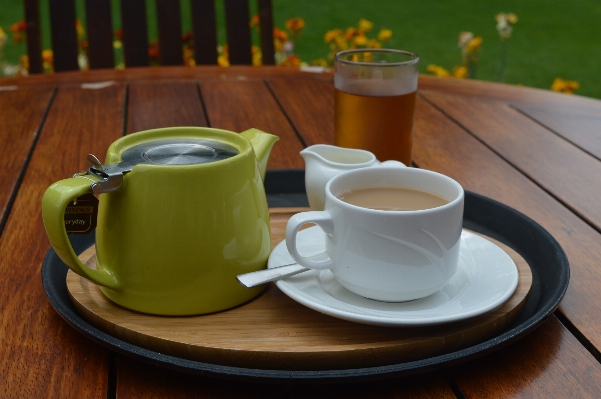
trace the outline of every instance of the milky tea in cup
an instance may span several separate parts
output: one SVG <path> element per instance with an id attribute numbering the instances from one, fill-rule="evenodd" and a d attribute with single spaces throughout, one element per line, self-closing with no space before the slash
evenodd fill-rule
<path id="1" fill-rule="evenodd" d="M 325 200 L 325 210 L 300 213 L 291 217 L 286 230 L 286 241 L 289 252 L 299 265 L 318 270 L 330 269 L 340 284 L 352 292 L 367 298 L 390 302 L 413 300 L 433 294 L 442 288 L 457 271 L 463 216 L 464 191 L 457 181 L 438 173 L 415 168 L 381 167 L 358 169 L 337 175 L 326 185 Z M 300 227 L 307 223 L 314 223 L 325 232 L 325 253 L 305 257 L 296 249 L 296 235 Z"/>
<path id="2" fill-rule="evenodd" d="M 403 187 L 387 186 L 371 187 L 355 189 L 337 195 L 337 198 L 349 204 L 365 208 L 387 211 L 415 211 L 439 207 L 449 203 L 447 199 L 435 194 L 420 190 Z"/>

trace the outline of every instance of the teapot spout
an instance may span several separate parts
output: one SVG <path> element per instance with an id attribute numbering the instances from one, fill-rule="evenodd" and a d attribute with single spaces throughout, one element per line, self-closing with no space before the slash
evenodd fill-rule
<path id="1" fill-rule="evenodd" d="M 250 141 L 255 153 L 256 159 L 257 159 L 262 179 L 264 180 L 269 157 L 274 144 L 279 141 L 279 137 L 271 134 L 269 134 L 253 128 L 239 134 Z"/>

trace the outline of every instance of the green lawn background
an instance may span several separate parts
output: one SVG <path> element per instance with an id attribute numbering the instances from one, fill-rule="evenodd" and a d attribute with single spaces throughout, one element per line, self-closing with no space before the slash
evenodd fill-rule
<path id="1" fill-rule="evenodd" d="M 500 12 L 514 12 L 519 18 L 509 42 L 505 82 L 549 89 L 555 77 L 578 81 L 581 86 L 577 94 L 601 99 L 601 0 L 446 0 L 381 0 L 363 1 L 307 0 L 273 0 L 274 24 L 282 29 L 286 20 L 292 17 L 302 17 L 306 24 L 300 38 L 296 38 L 296 52 L 303 62 L 325 57 L 330 50 L 323 40 L 325 31 L 336 28 L 344 29 L 357 23 L 361 17 L 374 22 L 373 37 L 382 26 L 393 30 L 393 38 L 386 46 L 413 51 L 420 56 L 420 71 L 425 72 L 428 64 L 437 64 L 449 69 L 461 63 L 460 49 L 456 46 L 460 31 L 470 31 L 483 38 L 477 75 L 478 79 L 491 80 L 495 78 L 499 58 L 500 42 L 493 17 Z M 22 0 L 0 0 L 0 25 L 9 35 L 9 25 L 23 18 Z M 7 47 L 5 53 L 10 62 L 15 63 L 19 55 L 25 53 L 25 45 Z M 156 26 L 153 0 L 147 0 L 151 34 L 150 39 L 156 39 Z M 189 0 L 180 0 L 184 14 L 184 31 L 190 31 Z M 120 20 L 117 3 L 113 2 L 114 28 L 119 27 Z M 217 0 L 218 21 L 223 21 L 223 1 Z M 78 13 L 84 22 L 83 0 L 77 0 Z M 48 0 L 40 0 L 43 15 L 47 15 Z M 43 48 L 50 48 L 49 34 L 45 33 Z M 219 32 L 219 43 L 226 43 L 224 29 Z M 48 33 L 48 21 L 44 18 L 41 28 Z"/>

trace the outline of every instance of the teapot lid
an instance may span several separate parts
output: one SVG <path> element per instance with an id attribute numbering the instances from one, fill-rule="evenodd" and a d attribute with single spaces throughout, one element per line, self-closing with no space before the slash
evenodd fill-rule
<path id="1" fill-rule="evenodd" d="M 126 149 L 122 154 L 122 163 L 135 164 L 144 163 L 166 165 L 187 165 L 213 162 L 229 158 L 238 154 L 239 152 L 236 148 L 231 145 L 221 142 L 206 139 L 186 138 L 180 139 L 171 139 L 157 140 L 138 144 Z"/>
<path id="2" fill-rule="evenodd" d="M 87 158 L 91 166 L 86 174 L 93 174 L 100 178 L 100 182 L 92 184 L 91 188 L 93 193 L 111 192 L 119 188 L 121 184 L 123 174 L 131 171 L 133 167 L 139 164 L 172 165 L 188 165 L 210 163 L 226 159 L 239 154 L 239 150 L 235 147 L 226 143 L 212 140 L 195 138 L 175 138 L 150 141 L 138 144 L 128 148 L 121 154 L 122 162 L 104 165 L 91 153 Z"/>

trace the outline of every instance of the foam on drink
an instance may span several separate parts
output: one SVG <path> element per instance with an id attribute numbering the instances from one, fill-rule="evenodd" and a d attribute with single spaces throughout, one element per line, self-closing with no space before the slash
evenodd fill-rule
<path id="1" fill-rule="evenodd" d="M 346 93 L 364 96 L 397 96 L 411 93 L 417 91 L 417 75 L 418 77 L 417 65 L 398 68 L 394 66 L 365 68 L 361 74 L 357 74 L 357 67 L 345 65 L 341 65 L 336 71 L 334 80 L 335 88 Z"/>

